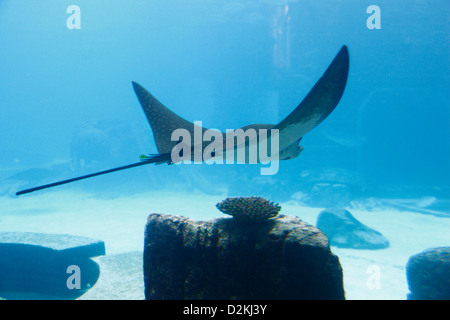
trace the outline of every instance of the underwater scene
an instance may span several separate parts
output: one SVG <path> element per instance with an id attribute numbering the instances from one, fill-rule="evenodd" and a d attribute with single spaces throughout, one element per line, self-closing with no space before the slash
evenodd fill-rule
<path id="1" fill-rule="evenodd" d="M 450 6 L 447 0 L 423 1 L 203 0 L 41 0 L 1 0 L 0 9 L 0 299 L 80 299 L 85 300 L 208 299 L 336 299 L 363 300 L 450 299 L 450 32 Z"/>

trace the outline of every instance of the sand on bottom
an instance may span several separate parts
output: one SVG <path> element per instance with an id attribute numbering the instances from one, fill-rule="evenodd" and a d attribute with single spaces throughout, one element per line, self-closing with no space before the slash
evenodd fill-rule
<path id="1" fill-rule="evenodd" d="M 101 271 L 100 277 L 95 286 L 78 299 L 144 299 L 144 290 L 142 268 L 142 257 L 145 225 L 147 217 L 150 213 L 176 214 L 199 220 L 205 220 L 223 216 L 214 205 L 224 199 L 225 195 L 212 196 L 199 193 L 177 193 L 153 192 L 113 198 L 100 198 L 87 193 L 58 191 L 18 197 L 0 197 L 0 231 L 20 231 L 68 234 L 91 237 L 105 242 L 106 256 L 93 258 L 100 265 Z M 422 214 L 409 211 L 401 211 L 386 207 L 365 209 L 360 200 L 359 205 L 348 208 L 356 219 L 382 233 L 390 242 L 390 248 L 379 250 L 366 250 L 344 249 L 331 246 L 332 250 L 339 258 L 344 271 L 344 285 L 347 299 L 405 299 L 408 292 L 405 267 L 410 256 L 429 248 L 450 245 L 450 218 Z M 294 201 L 281 203 L 281 214 L 296 216 L 311 224 L 315 224 L 318 214 L 324 209 L 304 206 Z"/>

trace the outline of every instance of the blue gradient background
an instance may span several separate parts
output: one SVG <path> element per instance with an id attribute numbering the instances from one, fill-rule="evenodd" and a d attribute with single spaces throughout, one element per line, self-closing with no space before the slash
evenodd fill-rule
<path id="1" fill-rule="evenodd" d="M 231 195 L 261 194 L 277 199 L 287 199 L 296 192 L 308 192 L 314 183 L 331 180 L 352 186 L 352 196 L 412 197 L 429 196 L 448 198 L 450 177 L 449 28 L 450 7 L 447 1 L 298 1 L 231 1 L 57 0 L 2 0 L 0 4 L 0 177 L 6 186 L 11 180 L 22 182 L 13 187 L 29 187 L 138 161 L 138 155 L 156 152 L 151 130 L 132 89 L 131 81 L 137 81 L 173 111 L 190 121 L 202 121 L 205 127 L 226 130 L 253 123 L 277 123 L 293 110 L 317 81 L 342 45 L 346 44 L 350 51 L 350 72 L 346 91 L 336 110 L 318 127 L 303 138 L 302 144 L 305 149 L 299 158 L 281 162 L 278 174 L 270 177 L 259 176 L 259 166 L 235 165 L 146 166 L 60 187 L 116 195 L 161 189 L 227 193 Z M 80 128 L 92 124 L 106 133 L 102 142 L 91 146 L 92 158 L 88 166 L 73 169 L 73 139 Z M 366 27 L 367 7 L 376 3 L 381 9 L 381 30 L 370 30 Z M 66 26 L 67 6 L 77 4 L 81 10 L 81 30 L 69 30 Z M 289 64 L 275 61 L 275 55 L 289 58 Z M 284 13 L 287 4 L 289 19 L 288 27 Z M 46 170 L 35 176 L 36 168 Z"/>

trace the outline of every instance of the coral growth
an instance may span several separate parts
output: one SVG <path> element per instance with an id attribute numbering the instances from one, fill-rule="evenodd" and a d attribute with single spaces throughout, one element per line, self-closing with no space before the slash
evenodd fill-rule
<path id="1" fill-rule="evenodd" d="M 279 211 L 281 210 L 281 206 L 277 203 L 271 202 L 261 197 L 254 196 L 250 197 L 242 197 L 228 198 L 215 205 L 219 210 L 225 214 L 232 215 L 235 219 L 245 221 L 263 221 L 274 217 L 278 215 Z"/>

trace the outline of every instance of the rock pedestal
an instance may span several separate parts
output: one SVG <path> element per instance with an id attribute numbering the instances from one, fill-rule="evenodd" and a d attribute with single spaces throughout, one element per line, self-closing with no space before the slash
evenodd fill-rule
<path id="1" fill-rule="evenodd" d="M 264 221 L 238 221 L 232 218 L 223 218 L 207 221 L 194 221 L 184 217 L 158 214 L 150 214 L 145 231 L 144 265 L 145 299 L 344 299 L 342 268 L 337 257 L 331 253 L 327 237 L 318 229 L 294 217 L 281 216 Z"/>

